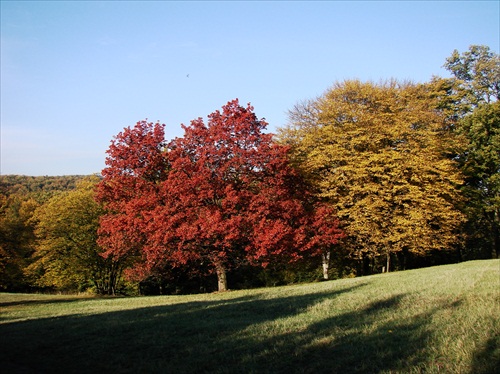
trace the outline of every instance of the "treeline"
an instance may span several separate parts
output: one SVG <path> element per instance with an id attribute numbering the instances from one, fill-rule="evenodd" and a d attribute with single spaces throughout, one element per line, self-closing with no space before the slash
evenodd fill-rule
<path id="1" fill-rule="evenodd" d="M 25 270 L 33 260 L 32 256 L 36 247 L 35 223 L 33 219 L 36 210 L 45 204 L 54 196 L 66 191 L 75 189 L 78 182 L 87 177 L 81 175 L 67 176 L 45 176 L 1 175 L 0 180 L 0 289 L 12 291 L 25 291 L 30 290 L 32 285 L 26 277 Z"/>
<path id="2" fill-rule="evenodd" d="M 474 259 L 500 257 L 500 90 L 500 57 L 485 46 L 473 46 L 462 54 L 455 50 L 443 65 L 454 78 L 434 77 L 427 83 L 389 81 L 377 83 L 353 80 L 336 83 L 318 98 L 302 101 L 289 111 L 289 124 L 279 131 L 279 141 L 290 146 L 293 162 L 317 189 L 319 195 L 325 198 L 335 207 L 346 235 L 342 248 L 345 253 L 341 258 L 355 260 L 356 274 L 363 274 Z"/>
<path id="3" fill-rule="evenodd" d="M 289 111 L 289 122 L 274 136 L 265 133 L 266 121 L 257 119 L 251 106 L 241 107 L 236 99 L 209 116 L 206 124 L 200 118 L 184 128 L 185 136 L 168 141 L 164 139 L 163 124 L 142 121 L 118 134 L 111 143 L 102 176 L 54 178 L 6 176 L 1 178 L 0 255 L 0 289 L 11 291 L 46 290 L 91 291 L 102 294 L 198 292 L 260 286 L 355 276 L 500 256 L 500 57 L 485 46 L 472 46 L 465 52 L 454 51 L 444 64 L 453 78 L 434 77 L 425 83 L 389 81 L 375 83 L 352 80 L 337 82 L 317 98 L 300 102 Z"/>
<path id="4" fill-rule="evenodd" d="M 37 201 L 42 202 L 48 198 L 53 194 L 59 192 L 74 189 L 78 181 L 86 177 L 82 175 L 60 176 L 36 176 L 14 175 L 0 175 L 0 193 L 4 196 L 16 195 L 30 197 L 37 199 Z"/>

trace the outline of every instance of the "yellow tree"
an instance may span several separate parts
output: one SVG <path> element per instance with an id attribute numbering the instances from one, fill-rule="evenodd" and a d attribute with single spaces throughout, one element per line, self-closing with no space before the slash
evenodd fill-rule
<path id="1" fill-rule="evenodd" d="M 31 255 L 33 252 L 35 239 L 34 228 L 31 222 L 32 217 L 39 204 L 32 198 L 22 194 L 16 193 L 9 196 L 0 193 L 0 290 L 12 292 L 13 291 L 22 291 L 26 290 L 27 286 L 23 271 L 29 264 Z"/>
<path id="2" fill-rule="evenodd" d="M 294 108 L 291 114 L 291 123 L 279 133 L 280 140 L 292 146 L 296 161 L 309 180 L 317 186 L 320 195 L 328 199 L 335 207 L 348 237 L 347 244 L 352 255 L 359 259 L 369 260 L 384 257 L 384 265 L 389 271 L 391 255 L 397 253 L 404 268 L 408 253 L 423 254 L 433 250 L 450 249 L 459 242 L 457 233 L 464 216 L 455 208 L 461 197 L 456 187 L 462 182 L 454 161 L 449 156 L 457 141 L 447 129 L 446 116 L 437 109 L 428 86 L 393 81 L 377 84 L 351 80 L 336 83 L 319 98 Z"/>
<path id="3" fill-rule="evenodd" d="M 32 279 L 34 285 L 44 287 L 54 287 L 60 289 L 83 289 L 91 287 L 99 294 L 114 294 L 122 271 L 122 262 L 109 258 L 102 257 L 102 250 L 97 243 L 97 230 L 100 218 L 104 213 L 104 209 L 94 200 L 94 189 L 100 178 L 93 176 L 79 182 L 76 189 L 57 194 L 50 199 L 37 210 L 33 218 L 36 223 L 35 233 L 38 241 L 33 257 L 33 262 L 26 270 L 27 275 Z"/>

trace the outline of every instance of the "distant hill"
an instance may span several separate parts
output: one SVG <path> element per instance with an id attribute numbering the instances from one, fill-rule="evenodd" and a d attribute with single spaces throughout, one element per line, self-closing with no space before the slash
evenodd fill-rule
<path id="1" fill-rule="evenodd" d="M 52 195 L 57 192 L 67 191 L 75 188 L 78 181 L 88 177 L 88 175 L 49 176 L 35 176 L 13 175 L 0 175 L 0 194 L 5 196 L 16 195 L 29 195 L 35 197 Z"/>

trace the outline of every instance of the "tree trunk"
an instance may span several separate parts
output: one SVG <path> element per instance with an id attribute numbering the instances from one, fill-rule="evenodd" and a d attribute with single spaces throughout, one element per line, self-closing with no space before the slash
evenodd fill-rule
<path id="1" fill-rule="evenodd" d="M 223 264 L 219 262 L 216 262 L 215 265 L 218 281 L 218 290 L 219 292 L 223 291 L 227 291 L 227 281 L 226 270 Z"/>
<path id="2" fill-rule="evenodd" d="M 330 251 L 328 251 L 322 254 L 323 277 L 323 279 L 326 280 L 330 279 L 329 278 L 328 272 L 329 268 L 330 258 Z"/>
<path id="3" fill-rule="evenodd" d="M 386 269 L 387 274 L 390 270 L 390 252 L 387 252 L 387 256 Z"/>
<path id="4" fill-rule="evenodd" d="M 371 261 L 370 257 L 365 253 L 363 253 L 362 262 L 363 269 L 362 271 L 362 275 L 371 275 L 372 272 Z"/>
<path id="5" fill-rule="evenodd" d="M 500 258 L 500 231 L 498 227 L 498 226 L 495 225 L 494 230 L 494 234 L 493 232 L 494 237 L 493 244 L 494 247 L 492 252 L 493 256 L 493 258 L 497 258 L 496 259 Z"/>
<path id="6" fill-rule="evenodd" d="M 408 250 L 407 248 L 403 248 L 402 252 L 403 254 L 403 262 L 402 267 L 403 265 L 403 270 L 407 270 L 407 264 L 408 254 Z"/>
<path id="7" fill-rule="evenodd" d="M 499 223 L 500 219 L 499 215 L 500 215 L 498 211 L 494 211 L 493 224 L 493 244 L 492 257 L 497 259 L 500 258 L 500 225 Z"/>

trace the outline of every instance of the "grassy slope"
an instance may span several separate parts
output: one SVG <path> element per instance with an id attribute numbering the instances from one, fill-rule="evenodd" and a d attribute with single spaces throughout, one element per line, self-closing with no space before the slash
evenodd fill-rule
<path id="1" fill-rule="evenodd" d="M 500 346 L 500 260 L 488 260 L 359 278 L 284 287 L 201 295 L 102 299 L 65 296 L 0 294 L 0 371 L 7 373 L 75 372 L 246 373 L 382 373 L 396 372 L 491 373 L 499 372 Z"/>

